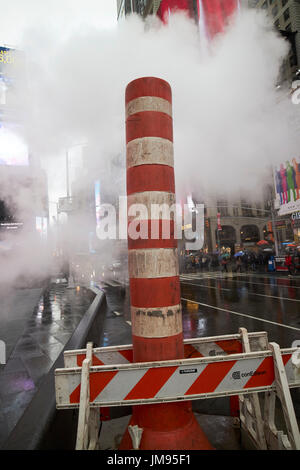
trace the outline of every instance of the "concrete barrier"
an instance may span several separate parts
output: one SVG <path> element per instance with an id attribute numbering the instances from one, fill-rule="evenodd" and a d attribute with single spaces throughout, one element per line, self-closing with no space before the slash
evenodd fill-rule
<path id="1" fill-rule="evenodd" d="M 77 410 L 67 410 L 63 413 L 56 410 L 54 371 L 58 368 L 64 367 L 64 363 L 63 354 L 64 350 L 80 349 L 85 347 L 87 342 L 91 341 L 95 346 L 99 346 L 103 328 L 107 308 L 105 293 L 97 289 L 90 289 L 95 296 L 90 306 L 84 315 L 70 339 L 48 373 L 44 378 L 38 390 L 13 430 L 2 447 L 3 450 L 44 450 L 48 449 L 59 450 L 75 449 L 78 415 Z"/>

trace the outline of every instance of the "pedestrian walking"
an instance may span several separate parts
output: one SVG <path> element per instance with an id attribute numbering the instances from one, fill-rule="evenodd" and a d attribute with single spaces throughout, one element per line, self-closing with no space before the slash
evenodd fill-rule
<path id="1" fill-rule="evenodd" d="M 244 265 L 245 272 L 248 272 L 248 254 L 244 254 L 242 260 L 242 261 Z"/>
<path id="2" fill-rule="evenodd" d="M 294 272 L 294 264 L 292 258 L 290 254 L 288 254 L 287 256 L 286 254 L 285 261 L 285 265 L 286 265 L 288 269 L 289 275 L 290 277 Z"/>
<path id="3" fill-rule="evenodd" d="M 228 260 L 225 258 L 224 257 L 221 261 L 222 269 L 223 272 L 227 272 L 228 274 L 228 270 L 227 266 Z"/>
<path id="4" fill-rule="evenodd" d="M 236 264 L 236 272 L 240 272 L 241 274 L 242 270 L 242 262 L 240 257 L 237 257 Z"/>

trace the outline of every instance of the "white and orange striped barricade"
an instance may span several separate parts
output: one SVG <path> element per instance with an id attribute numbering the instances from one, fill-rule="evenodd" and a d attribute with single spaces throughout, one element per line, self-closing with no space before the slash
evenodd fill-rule
<path id="1" fill-rule="evenodd" d="M 193 338 L 184 340 L 184 358 L 188 358 L 209 356 L 224 355 L 238 353 L 245 351 L 244 343 L 246 339 L 251 351 L 268 350 L 268 336 L 266 331 L 249 333 L 243 327 L 238 334 L 227 335 L 223 335 L 215 337 Z M 91 365 L 128 364 L 133 362 L 133 346 L 131 345 L 124 345 L 98 348 L 94 348 L 92 352 L 92 361 Z M 76 367 L 81 366 L 86 356 L 86 349 L 80 350 L 64 351 L 64 361 L 65 367 Z M 256 429 L 261 429 L 261 412 L 260 408 L 255 407 L 251 414 L 252 420 L 256 425 L 249 427 L 251 438 Z M 229 400 L 234 400 L 234 404 L 237 398 L 238 417 L 235 422 L 240 426 L 240 415 L 239 410 L 244 402 L 242 397 L 235 396 L 231 396 Z M 108 407 L 101 408 L 101 420 L 110 420 L 110 411 Z M 263 437 L 260 441 L 263 442 Z"/>
<path id="2" fill-rule="evenodd" d="M 63 409 L 83 407 L 87 408 L 98 408 L 102 406 L 122 406 L 167 403 L 199 399 L 248 394 L 262 392 L 275 392 L 281 401 L 283 407 L 287 430 L 287 435 L 278 443 L 280 433 L 275 429 L 271 430 L 272 439 L 267 440 L 267 445 L 275 447 L 274 438 L 278 448 L 282 447 L 300 450 L 300 437 L 289 388 L 300 387 L 299 377 L 294 369 L 291 358 L 298 348 L 281 349 L 274 343 L 270 343 L 268 350 L 220 356 L 201 357 L 188 359 L 99 366 L 89 366 L 89 404 L 86 395 L 85 404 L 81 403 L 82 367 L 55 369 L 56 403 L 58 409 Z M 264 425 L 268 427 L 269 421 Z"/>
<path id="3" fill-rule="evenodd" d="M 193 338 L 184 340 L 184 358 L 225 355 L 239 353 L 243 352 L 243 337 L 241 333 L 236 334 L 222 335 L 213 337 Z M 131 343 L 128 345 L 122 345 L 105 347 L 93 348 L 92 353 L 92 361 L 91 365 L 128 364 L 133 362 L 133 347 Z M 267 332 L 247 332 L 249 342 L 251 351 L 259 351 L 268 349 L 268 337 Z M 76 367 L 81 366 L 83 361 L 86 357 L 87 349 L 64 351 L 64 365 L 66 368 L 71 367 Z"/>

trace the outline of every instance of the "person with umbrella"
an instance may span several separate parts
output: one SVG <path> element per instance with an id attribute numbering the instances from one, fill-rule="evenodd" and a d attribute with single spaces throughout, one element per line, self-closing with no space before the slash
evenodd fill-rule
<path id="1" fill-rule="evenodd" d="M 222 270 L 223 272 L 227 272 L 228 274 L 227 262 L 228 264 L 229 258 L 228 260 L 229 256 L 227 253 L 224 253 L 221 258 L 221 264 L 223 269 Z"/>
<path id="2" fill-rule="evenodd" d="M 236 259 L 236 272 L 238 272 L 238 270 L 241 274 L 242 270 L 242 262 L 241 257 L 242 257 L 244 253 L 243 251 L 241 251 L 237 252 L 234 256 Z"/>

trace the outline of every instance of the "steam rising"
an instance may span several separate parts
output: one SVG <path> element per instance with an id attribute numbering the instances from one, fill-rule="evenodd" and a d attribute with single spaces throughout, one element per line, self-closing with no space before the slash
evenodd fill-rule
<path id="1" fill-rule="evenodd" d="M 24 88 L 20 89 L 21 105 L 20 117 L 25 123 L 25 136 L 32 153 L 40 156 L 43 164 L 54 178 L 49 183 L 51 201 L 65 194 L 64 155 L 65 149 L 79 142 L 88 142 L 91 150 L 85 154 L 91 161 L 96 174 L 104 170 L 111 159 L 120 154 L 125 161 L 125 110 L 124 97 L 126 85 L 133 79 L 145 76 L 156 76 L 170 82 L 173 94 L 174 140 L 177 198 L 185 198 L 190 192 L 201 198 L 204 190 L 214 193 L 222 191 L 235 197 L 241 189 L 256 196 L 263 186 L 266 172 L 269 166 L 298 156 L 299 139 L 290 123 L 298 108 L 291 103 L 286 90 L 276 88 L 280 67 L 289 50 L 286 42 L 275 31 L 265 15 L 252 10 L 241 10 L 224 35 L 218 37 L 207 49 L 196 25 L 183 15 L 173 15 L 167 27 L 152 19 L 146 24 L 135 15 L 112 29 L 102 29 L 97 21 L 96 9 L 85 10 L 85 17 L 79 20 L 77 2 L 61 2 L 53 2 L 54 9 L 44 19 L 39 14 L 27 15 L 18 46 L 26 52 L 28 88 L 24 80 Z M 112 191 L 124 193 L 124 166 L 116 170 L 116 178 L 123 182 L 117 188 L 114 177 L 111 182 Z M 80 185 L 86 185 L 83 170 Z M 87 7 L 96 3 L 89 0 Z"/>

